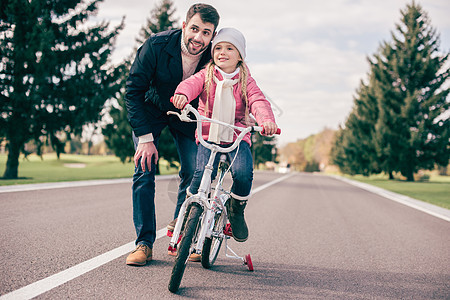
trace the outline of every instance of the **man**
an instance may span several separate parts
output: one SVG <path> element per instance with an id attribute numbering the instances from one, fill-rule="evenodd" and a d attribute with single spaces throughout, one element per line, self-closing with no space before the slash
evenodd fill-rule
<path id="1" fill-rule="evenodd" d="M 195 168 L 197 146 L 194 138 L 195 124 L 182 123 L 176 116 L 168 116 L 166 112 L 175 108 L 170 102 L 170 98 L 180 82 L 201 69 L 211 58 L 210 43 L 215 33 L 219 20 L 219 16 L 215 8 L 206 4 L 194 4 L 187 12 L 186 20 L 180 30 L 171 30 L 152 35 L 138 50 L 126 84 L 127 90 L 125 98 L 129 121 L 133 129 L 133 138 L 136 150 L 134 158 L 135 164 L 135 173 L 133 177 L 133 219 L 137 235 L 136 248 L 126 259 L 126 264 L 140 266 L 145 264 L 152 259 L 152 248 L 156 237 L 155 194 L 155 165 L 158 159 L 157 144 L 162 130 L 167 126 L 172 134 L 179 154 L 181 166 L 179 174 L 181 179 L 174 219 L 177 217 L 180 208 L 186 197 L 186 190 L 192 178 Z"/>

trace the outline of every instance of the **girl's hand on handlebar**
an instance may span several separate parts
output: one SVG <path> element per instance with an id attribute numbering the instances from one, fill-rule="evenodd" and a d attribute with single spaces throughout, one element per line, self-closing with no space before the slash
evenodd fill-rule
<path id="1" fill-rule="evenodd" d="M 179 94 L 175 94 L 171 99 L 171 101 L 176 108 L 179 109 L 183 109 L 186 105 L 188 103 L 187 98 L 185 95 Z"/>
<path id="2" fill-rule="evenodd" d="M 262 125 L 262 126 L 264 129 L 263 133 L 262 131 L 261 134 L 262 135 L 267 136 L 271 136 L 277 133 L 278 126 L 275 123 L 271 122 L 264 122 Z"/>

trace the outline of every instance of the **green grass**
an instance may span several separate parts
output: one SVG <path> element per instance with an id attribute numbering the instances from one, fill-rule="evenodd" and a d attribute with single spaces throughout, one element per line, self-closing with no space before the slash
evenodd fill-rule
<path id="1" fill-rule="evenodd" d="M 21 157 L 19 163 L 19 179 L 9 180 L 0 179 L 0 185 L 11 185 L 50 182 L 73 181 L 97 179 L 131 178 L 134 172 L 134 165 L 132 162 L 123 164 L 116 156 L 92 156 L 82 155 L 62 154 L 58 161 L 56 154 L 45 154 L 43 160 L 39 157 L 35 155 L 31 155 L 26 159 Z M 0 170 L 2 176 L 6 165 L 7 156 L 3 154 L 0 157 Z M 161 169 L 161 174 L 171 174 L 176 173 L 176 169 L 171 169 L 163 166 Z M 164 165 L 164 161 L 160 164 Z"/>
<path id="2" fill-rule="evenodd" d="M 99 179 L 130 178 L 134 171 L 134 166 L 133 162 L 122 164 L 118 158 L 114 156 L 90 156 L 82 155 L 62 154 L 58 161 L 56 154 L 45 154 L 43 160 L 39 157 L 35 155 L 30 155 L 28 159 L 20 158 L 19 171 L 19 179 L 11 180 L 6 180 L 0 179 L 0 186 L 7 185 L 68 181 Z M 376 186 L 388 190 L 437 205 L 445 208 L 450 209 L 450 176 L 443 176 L 431 175 L 429 182 L 409 182 L 398 180 L 388 180 L 386 176 L 381 175 L 369 176 L 371 177 L 357 176 L 348 176 L 349 178 Z M 173 168 L 168 168 L 166 163 L 162 160 L 161 174 L 174 174 L 178 170 Z M 7 156 L 3 153 L 0 157 L 0 170 L 2 176 L 5 169 Z"/>
<path id="3" fill-rule="evenodd" d="M 445 208 L 450 209 L 450 176 L 442 176 L 432 175 L 429 181 L 425 182 L 410 182 L 399 180 L 388 180 L 387 177 L 378 175 L 374 176 L 366 177 L 359 175 L 354 176 L 347 176 L 348 178 L 369 184 L 394 192 L 401 194 L 420 200 Z"/>

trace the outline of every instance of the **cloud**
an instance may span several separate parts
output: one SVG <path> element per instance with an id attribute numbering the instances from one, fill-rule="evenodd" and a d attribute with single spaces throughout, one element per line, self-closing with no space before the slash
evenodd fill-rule
<path id="1" fill-rule="evenodd" d="M 282 110 L 284 114 L 276 120 L 287 128 L 291 128 L 296 132 L 291 132 L 287 129 L 286 135 L 279 138 L 280 142 L 287 141 L 293 137 L 303 138 L 313 133 L 317 133 L 325 127 L 337 128 L 338 124 L 343 123 L 352 105 L 354 91 L 359 85 L 359 81 L 367 74 L 368 66 L 365 55 L 353 50 L 342 50 L 329 43 L 305 41 L 297 44 L 287 39 L 284 44 L 280 42 L 279 47 L 275 47 L 270 56 L 272 60 L 265 62 L 258 60 L 254 62 L 250 61 L 249 66 L 254 77 L 259 85 Z"/>
<path id="2" fill-rule="evenodd" d="M 404 9 L 411 0 L 326 0 L 322 1 L 294 0 L 263 1 L 259 0 L 234 0 L 220 1 L 174 0 L 177 16 L 181 24 L 189 7 L 194 3 L 201 2 L 209 3 L 216 7 L 221 16 L 219 27 L 235 27 L 242 31 L 247 41 L 247 60 L 253 76 L 263 91 L 268 94 L 284 113 L 277 120 L 284 132 L 279 138 L 280 142 L 294 141 L 320 131 L 326 126 L 333 128 L 344 122 L 352 106 L 353 97 L 361 79 L 365 78 L 369 68 L 366 58 L 374 54 L 382 42 L 391 40 L 391 32 L 400 21 L 400 9 Z M 135 39 L 157 1 L 128 0 L 126 4 L 121 0 L 105 0 L 100 6 L 98 19 L 119 23 L 123 15 L 127 16 L 125 28 L 119 36 L 113 59 L 119 61 L 128 56 L 136 45 Z M 447 52 L 450 48 L 450 19 L 448 15 L 450 4 L 449 0 L 428 0 L 421 4 L 431 19 L 431 23 L 441 35 L 441 48 Z"/>

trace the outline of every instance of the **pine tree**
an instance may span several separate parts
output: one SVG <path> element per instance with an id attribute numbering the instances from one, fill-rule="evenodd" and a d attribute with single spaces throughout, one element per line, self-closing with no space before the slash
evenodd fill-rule
<path id="1" fill-rule="evenodd" d="M 137 39 L 138 42 L 143 42 L 154 33 L 156 33 L 167 30 L 177 29 L 176 24 L 178 20 L 173 17 L 176 10 L 173 7 L 173 2 L 170 0 L 162 0 L 152 11 L 150 16 L 147 20 L 146 26 L 142 27 L 140 33 L 140 38 Z M 158 151 L 159 157 L 162 158 L 168 162 L 170 166 L 174 167 L 176 162 L 179 162 L 178 152 L 169 129 L 166 127 L 161 133 L 160 138 L 159 136 Z M 157 166 L 157 174 L 161 173 L 159 163 Z"/>
<path id="2" fill-rule="evenodd" d="M 109 112 L 110 117 L 113 119 L 113 123 L 107 124 L 102 130 L 105 142 L 108 148 L 112 150 L 122 163 L 130 162 L 134 155 L 134 144 L 132 138 L 132 131 L 127 119 L 127 112 L 125 108 L 125 101 L 124 99 L 125 93 L 122 93 L 117 99 L 117 104 L 111 106 Z M 123 65 L 122 83 L 123 81 L 124 83 L 128 75 L 128 71 L 130 67 L 130 60 L 126 60 Z"/>
<path id="3" fill-rule="evenodd" d="M 131 159 L 134 155 L 134 148 L 132 140 L 132 129 L 128 122 L 124 99 L 126 82 L 131 64 L 132 57 L 135 55 L 137 48 L 135 48 L 129 57 L 124 62 L 122 66 L 125 71 L 122 75 L 122 91 L 117 100 L 117 105 L 110 108 L 110 114 L 114 122 L 106 126 L 102 132 L 105 138 L 105 141 L 110 149 L 124 162 Z M 152 34 L 171 29 L 175 29 L 177 20 L 172 17 L 175 12 L 172 1 L 168 0 L 163 0 L 152 9 L 150 16 L 147 20 L 146 25 L 142 27 L 136 40 L 139 46 L 145 42 Z M 158 150 L 160 158 L 164 158 L 172 166 L 179 160 L 175 144 L 173 143 L 171 134 L 167 128 L 162 131 L 159 141 Z M 156 173 L 160 174 L 158 163 Z"/>
<path id="4" fill-rule="evenodd" d="M 393 178 L 393 172 L 399 172 L 410 181 L 414 180 L 414 173 L 420 169 L 433 169 L 435 164 L 443 166 L 448 165 L 450 152 L 449 145 L 449 119 L 445 115 L 449 108 L 448 96 L 450 89 L 444 85 L 450 74 L 450 69 L 445 67 L 449 54 L 441 55 L 439 51 L 439 37 L 431 26 L 427 15 L 420 6 L 413 2 L 402 11 L 402 23 L 396 26 L 397 31 L 392 33 L 393 42 L 383 42 L 378 52 L 369 60 L 371 68 L 368 85 L 362 84 L 354 103 L 354 107 L 346 122 L 345 126 L 338 135 L 332 152 L 333 161 L 346 173 L 366 175 L 383 171 Z"/>
<path id="5" fill-rule="evenodd" d="M 140 45 L 146 41 L 152 34 L 160 32 L 177 28 L 176 23 L 179 21 L 173 17 L 176 10 L 173 6 L 173 2 L 170 0 L 162 0 L 159 4 L 158 3 L 152 11 L 151 10 L 150 16 L 146 21 L 146 25 L 141 28 L 139 35 L 136 39 L 136 42 Z"/>
<path id="6" fill-rule="evenodd" d="M 252 134 L 252 144 L 251 148 L 254 161 L 254 165 L 257 166 L 264 163 L 268 161 L 275 161 L 277 156 L 275 144 L 276 144 L 276 136 L 263 136 L 258 133 Z"/>
<path id="7" fill-rule="evenodd" d="M 340 126 L 338 131 L 336 133 L 335 140 L 331 149 L 330 154 L 330 159 L 331 163 L 335 165 L 339 168 L 341 172 L 345 174 L 349 174 L 353 175 L 356 174 L 349 166 L 350 158 L 348 158 L 345 152 L 346 146 L 344 139 L 344 135 L 349 131 L 344 131 L 344 129 Z"/>
<path id="8" fill-rule="evenodd" d="M 376 126 L 376 144 L 381 168 L 385 171 L 398 171 L 410 181 L 414 180 L 413 174 L 420 169 L 431 169 L 436 165 L 447 165 L 449 160 L 449 119 L 441 116 L 450 108 L 447 99 L 450 90 L 443 85 L 450 75 L 450 68 L 445 68 L 445 64 L 448 60 L 449 54 L 440 55 L 439 49 L 439 36 L 430 24 L 429 18 L 419 5 L 413 2 L 401 12 L 402 16 L 401 23 L 396 26 L 396 32 L 392 33 L 393 43 L 384 43 L 381 48 L 379 54 L 375 55 L 372 67 L 377 80 L 375 86 L 378 102 L 379 116 Z"/>
<path id="9" fill-rule="evenodd" d="M 56 150 L 60 151 L 61 137 L 81 133 L 83 124 L 98 121 L 105 101 L 116 93 L 119 87 L 117 83 L 120 71 L 114 70 L 108 60 L 113 48 L 114 40 L 124 23 L 110 30 L 108 23 L 102 23 L 88 28 L 85 23 L 89 16 L 95 14 L 100 0 L 96 0 L 86 3 L 80 0 L 52 1 L 36 0 L 32 1 L 20 0 L 3 0 L 1 5 L 0 36 L 1 55 L 2 57 L 0 79 L 1 101 L 0 136 L 5 137 L 8 142 L 8 158 L 3 178 L 17 178 L 20 152 L 27 141 L 35 139 L 38 145 L 42 137 L 46 137 Z"/>
<path id="10" fill-rule="evenodd" d="M 378 113 L 377 102 L 373 88 L 374 80 L 373 74 L 369 74 L 369 83 L 367 84 L 361 81 L 359 90 L 357 90 L 357 94 L 354 99 L 354 104 L 353 109 L 346 121 L 344 129 L 341 129 L 332 151 L 333 155 L 333 161 L 339 166 L 341 170 L 351 174 L 362 174 L 366 176 L 379 172 L 377 154 L 373 140 L 375 132 L 375 125 L 377 121 Z"/>
<path id="11" fill-rule="evenodd" d="M 270 161 L 277 162 L 278 150 L 276 146 L 277 140 L 276 136 L 267 137 L 269 136 L 263 136 L 257 132 L 252 135 L 252 143 L 251 148 L 253 156 L 254 165 L 257 166 L 266 162 Z M 282 113 L 280 109 L 272 99 L 265 92 L 264 94 L 265 98 L 269 101 L 272 107 L 273 113 L 279 115 Z"/>

